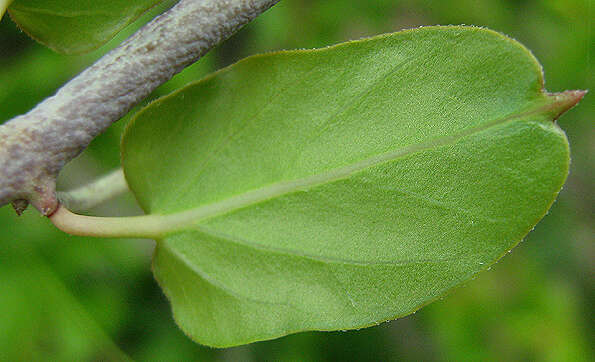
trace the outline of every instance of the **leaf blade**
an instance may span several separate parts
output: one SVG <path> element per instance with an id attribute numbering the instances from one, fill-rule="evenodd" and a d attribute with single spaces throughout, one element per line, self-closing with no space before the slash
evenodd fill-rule
<path id="1" fill-rule="evenodd" d="M 374 38 L 316 51 L 278 53 L 250 58 L 150 105 L 130 125 L 123 140 L 123 163 L 129 184 L 148 213 L 187 216 L 187 222 L 158 242 L 153 272 L 170 299 L 178 323 L 195 340 L 212 346 L 227 346 L 270 338 L 302 330 L 358 328 L 410 313 L 489 266 L 518 243 L 548 210 L 567 176 L 569 155 L 565 134 L 551 122 L 573 95 L 553 97 L 544 93 L 540 67 L 528 51 L 508 38 L 484 29 L 456 27 L 431 27 Z M 484 72 L 487 65 L 496 75 Z M 213 212 L 193 213 L 189 209 Z M 454 53 L 462 58 L 453 62 Z"/>
<path id="2" fill-rule="evenodd" d="M 114 0 L 98 2 L 90 1 L 70 1 L 50 2 L 46 0 L 15 0 L 11 5 L 8 10 L 11 17 L 23 31 L 42 44 L 58 52 L 68 54 L 77 54 L 91 51 L 106 43 L 122 29 L 134 21 L 147 10 L 164 0 L 145 0 L 132 2 L 121 0 Z"/>

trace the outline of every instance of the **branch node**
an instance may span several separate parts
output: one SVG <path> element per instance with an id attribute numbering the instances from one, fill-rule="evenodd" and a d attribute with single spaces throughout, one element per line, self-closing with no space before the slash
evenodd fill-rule
<path id="1" fill-rule="evenodd" d="M 23 199 L 18 199 L 13 201 L 12 200 L 11 204 L 15 211 L 18 216 L 21 216 L 26 209 L 28 207 L 29 203 L 27 200 Z"/>

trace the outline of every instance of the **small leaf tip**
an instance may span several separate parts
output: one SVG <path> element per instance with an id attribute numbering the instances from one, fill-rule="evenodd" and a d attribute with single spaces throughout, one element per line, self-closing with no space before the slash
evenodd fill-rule
<path id="1" fill-rule="evenodd" d="M 551 93 L 547 95 L 553 99 L 551 106 L 552 111 L 556 113 L 552 121 L 555 121 L 563 114 L 576 105 L 581 101 L 588 91 L 586 90 L 569 90 L 564 92 L 556 93 Z"/>

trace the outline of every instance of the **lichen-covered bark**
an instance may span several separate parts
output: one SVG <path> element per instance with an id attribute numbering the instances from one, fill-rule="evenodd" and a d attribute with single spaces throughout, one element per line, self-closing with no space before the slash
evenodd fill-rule
<path id="1" fill-rule="evenodd" d="M 12 202 L 18 212 L 23 210 L 27 202 L 31 203 L 46 216 L 54 212 L 58 204 L 55 193 L 55 180 L 64 164 L 76 157 L 95 137 L 120 118 L 158 86 L 166 81 L 274 4 L 280 0 L 181 0 L 177 5 L 145 26 L 115 49 L 61 88 L 54 96 L 47 99 L 27 114 L 19 116 L 0 126 L 0 206 Z"/>

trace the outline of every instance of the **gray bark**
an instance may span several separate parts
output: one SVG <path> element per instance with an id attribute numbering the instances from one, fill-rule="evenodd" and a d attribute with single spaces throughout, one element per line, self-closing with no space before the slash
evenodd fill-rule
<path id="1" fill-rule="evenodd" d="M 45 215 L 51 215 L 58 206 L 55 190 L 56 178 L 62 167 L 85 149 L 92 140 L 160 85 L 187 66 L 197 60 L 209 50 L 280 0 L 181 0 L 178 4 L 146 25 L 119 46 L 65 85 L 53 96 L 45 100 L 27 114 L 19 116 L 0 126 L 0 207 L 12 201 L 17 212 L 22 212 L 29 202 Z"/>

